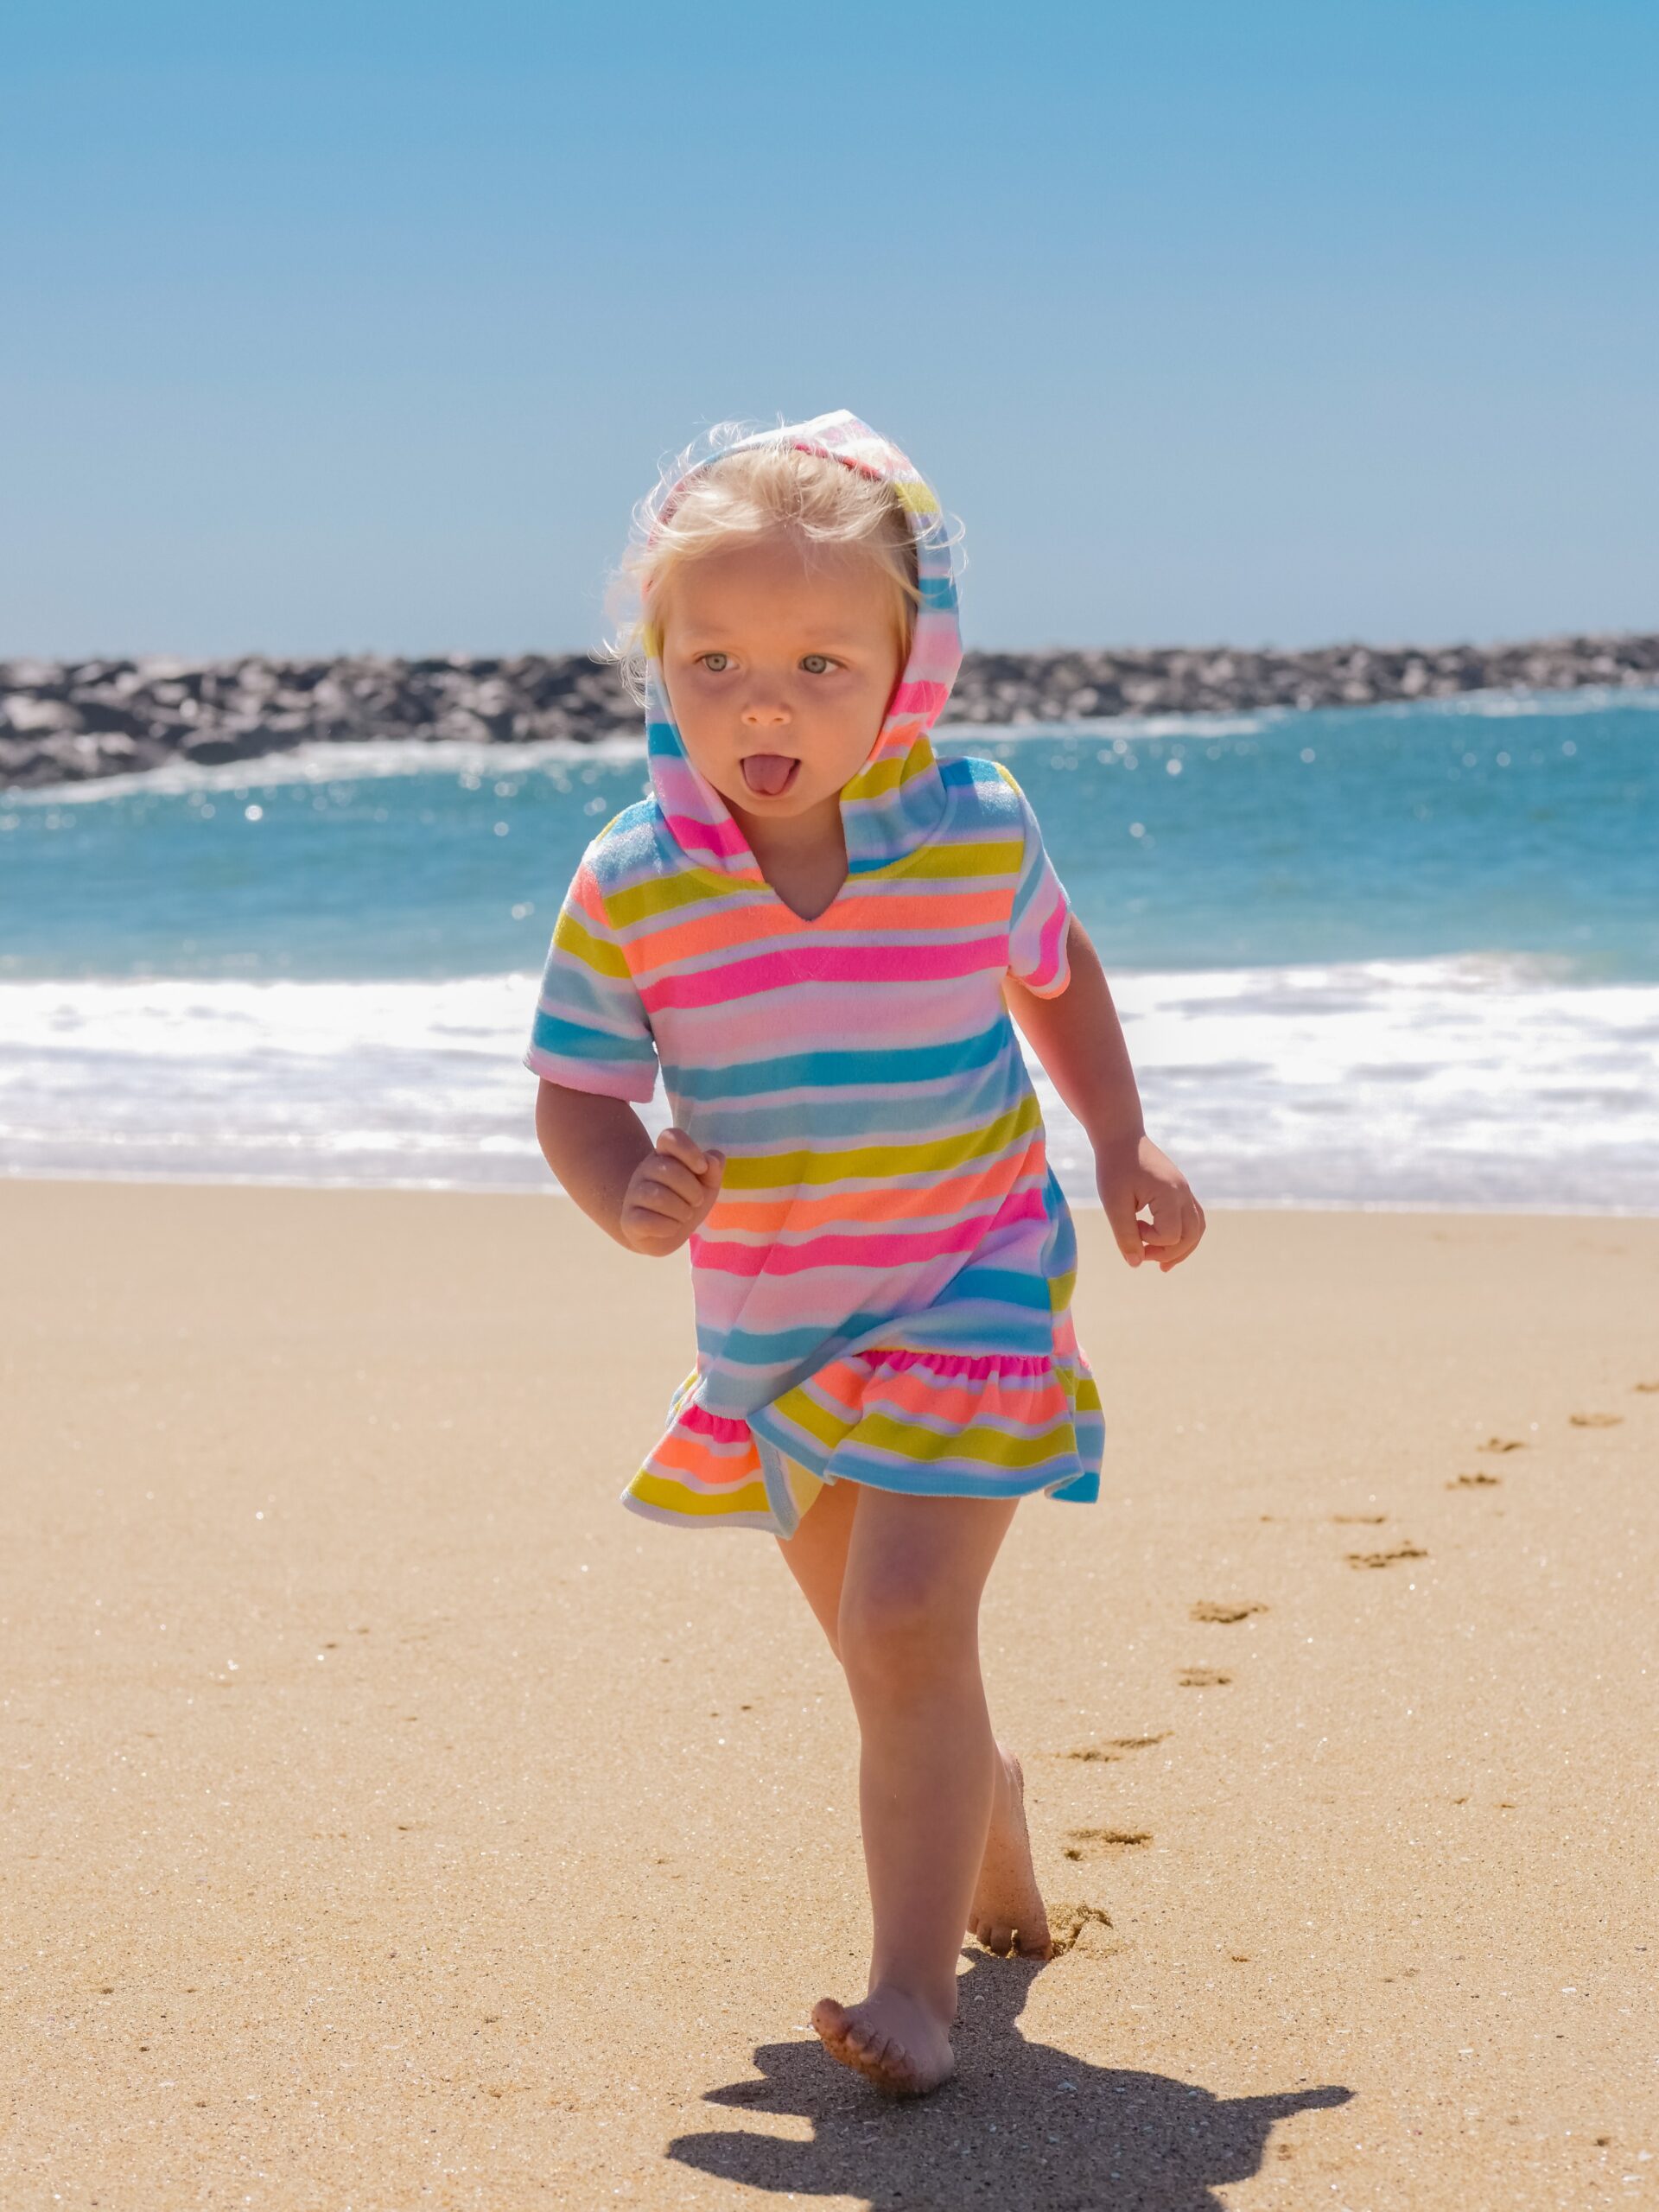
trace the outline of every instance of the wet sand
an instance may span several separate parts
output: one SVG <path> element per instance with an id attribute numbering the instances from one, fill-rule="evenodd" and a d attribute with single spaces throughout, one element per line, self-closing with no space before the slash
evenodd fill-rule
<path id="1" fill-rule="evenodd" d="M 1083 2208 L 1545 2208 L 1659 2196 L 1655 1710 L 1658 1703 L 1659 1338 L 1659 1221 L 1216 1211 L 1200 1255 L 1169 1277 L 1127 1270 L 1086 1218 L 1078 1319 L 1108 1402 L 1109 1460 L 1099 1506 L 1027 1503 L 990 1584 L 983 1642 L 996 1726 L 1024 1754 L 1039 1872 L 1074 1946 L 1043 1967 L 963 1953 L 959 2078 L 925 2105 L 889 2106 L 825 2059 L 804 2022 L 818 1994 L 857 1995 L 866 1939 L 850 1719 L 834 1667 L 766 1536 L 648 1526 L 614 1502 L 690 1354 L 681 1265 L 630 1259 L 556 1198 L 17 1183 L 0 1187 L 0 1585 L 5 1851 L 0 1873 L 0 2206 L 43 2209 L 730 2206 Z"/>

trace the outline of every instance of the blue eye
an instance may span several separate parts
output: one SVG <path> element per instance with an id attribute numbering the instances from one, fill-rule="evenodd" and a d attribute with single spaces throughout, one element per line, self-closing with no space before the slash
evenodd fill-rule
<path id="1" fill-rule="evenodd" d="M 801 666 L 809 672 L 816 674 L 826 671 L 832 664 L 829 657 L 821 653 L 811 653 L 802 657 Z"/>
<path id="2" fill-rule="evenodd" d="M 711 672 L 722 672 L 728 658 L 724 652 L 712 652 L 700 657 L 705 667 Z"/>

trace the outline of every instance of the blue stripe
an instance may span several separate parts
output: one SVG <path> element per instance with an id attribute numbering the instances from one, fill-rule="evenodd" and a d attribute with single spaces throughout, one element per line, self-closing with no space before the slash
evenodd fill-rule
<path id="1" fill-rule="evenodd" d="M 982 1300 L 990 1304 L 1048 1313 L 1052 1308 L 1048 1277 L 969 1263 L 951 1278 L 952 1306 L 968 1300 Z"/>
<path id="2" fill-rule="evenodd" d="M 567 1020 L 539 1008 L 533 1022 L 532 1049 L 564 1058 L 652 1067 L 656 1052 L 649 1039 L 626 1039 Z"/>
<path id="3" fill-rule="evenodd" d="M 852 1316 L 834 1333 L 826 1333 L 823 1323 L 812 1323 L 796 1329 L 760 1333 L 734 1327 L 722 1336 L 717 1329 L 698 1330 L 699 1350 L 720 1354 L 722 1364 L 773 1370 L 793 1363 L 798 1370 L 794 1376 L 768 1382 L 774 1397 L 792 1388 L 821 1366 L 841 1356 L 850 1344 L 895 1326 L 896 1316 L 861 1313 Z M 721 1408 L 710 1405 L 709 1411 L 719 1412 Z"/>
<path id="4" fill-rule="evenodd" d="M 970 1095 L 920 1084 L 894 1097 L 878 1092 L 839 1091 L 834 1095 L 833 1141 L 837 1148 L 925 1142 L 941 1135 L 941 1118 L 947 1109 L 952 1130 L 966 1133 L 995 1120 L 1017 1104 L 1022 1094 L 1013 1056 L 973 1083 Z M 802 1092 L 779 1098 L 680 1100 L 670 1082 L 664 1084 L 670 1100 L 694 1121 L 699 1142 L 712 1142 L 728 1153 L 817 1148 L 829 1135 L 824 1094 Z M 1020 1136 L 1000 1149 L 1003 1154 L 1027 1146 L 1028 1140 Z M 998 1154 L 985 1154 L 977 1164 L 982 1166 Z M 884 1176 L 858 1178 L 880 1184 Z"/>
<path id="5" fill-rule="evenodd" d="M 970 835 L 983 836 L 988 822 L 1009 830 L 1019 815 L 1021 796 L 999 763 L 976 755 L 952 756 L 940 762 L 940 773 L 948 788 L 971 790 L 979 809 L 979 817 L 973 824 Z"/>
<path id="6" fill-rule="evenodd" d="M 797 1089 L 835 1089 L 866 1085 L 885 1089 L 895 1084 L 927 1082 L 991 1065 L 1006 1050 L 1014 1033 L 1006 1016 L 980 1034 L 939 1045 L 900 1049 L 807 1052 L 715 1068 L 664 1067 L 664 1084 L 677 1095 L 698 1101 L 733 1100 Z"/>

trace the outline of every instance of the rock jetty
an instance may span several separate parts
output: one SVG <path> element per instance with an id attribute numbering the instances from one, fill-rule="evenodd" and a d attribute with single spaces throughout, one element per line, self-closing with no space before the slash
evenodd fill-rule
<path id="1" fill-rule="evenodd" d="M 293 661 L 258 656 L 209 663 L 158 657 L 68 662 L 0 660 L 0 786 L 40 785 L 150 769 L 174 761 L 233 762 L 310 745 L 369 740 L 461 741 L 505 746 L 556 738 L 584 743 L 639 728 L 639 712 L 614 668 L 585 655 L 396 658 L 368 656 Z M 1224 647 L 967 654 L 945 721 L 988 724 L 1367 704 L 1496 690 L 1564 690 L 1590 685 L 1641 687 L 1659 683 L 1659 633 L 1563 637 L 1520 644 L 1422 647 L 1345 645 L 1295 653 Z"/>

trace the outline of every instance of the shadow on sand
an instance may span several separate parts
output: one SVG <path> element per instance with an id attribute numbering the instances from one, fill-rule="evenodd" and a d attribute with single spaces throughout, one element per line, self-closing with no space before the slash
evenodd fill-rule
<path id="1" fill-rule="evenodd" d="M 1061 2050 L 1025 2039 L 1014 2025 L 1039 1964 L 977 1955 L 960 1986 L 957 2077 L 927 2100 L 888 2101 L 827 2059 L 816 2038 L 762 2046 L 753 2055 L 762 2076 L 709 2091 L 709 2102 L 809 2119 L 815 2129 L 810 2139 L 734 2129 L 677 2137 L 665 2155 L 703 2174 L 798 2198 L 851 2196 L 875 2212 L 952 2212 L 976 2204 L 1036 2212 L 1221 2212 L 1212 2190 L 1258 2171 L 1274 2122 L 1300 2112 L 1344 2105 L 1353 2091 L 1331 2085 L 1227 2101 L 1179 2080 L 1144 2072 L 1090 2066 Z"/>

